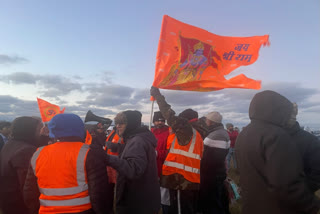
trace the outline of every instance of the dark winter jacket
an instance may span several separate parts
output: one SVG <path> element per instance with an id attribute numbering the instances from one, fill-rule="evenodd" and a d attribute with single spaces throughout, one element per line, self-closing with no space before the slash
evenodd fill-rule
<path id="1" fill-rule="evenodd" d="M 1 152 L 1 166 L 0 199 L 1 207 L 5 214 L 10 213 L 25 213 L 26 209 L 23 198 L 23 188 L 29 165 L 31 157 L 37 148 L 35 145 L 27 144 L 21 141 L 9 140 L 10 141 L 6 144 Z"/>
<path id="2" fill-rule="evenodd" d="M 224 128 L 223 124 L 219 123 L 215 123 L 208 127 L 209 132 L 208 136 L 204 140 L 204 147 L 203 156 L 201 160 L 200 171 L 200 207 L 204 213 L 219 213 L 224 214 L 229 213 L 228 204 L 228 200 L 225 187 L 224 189 L 224 181 L 226 178 L 226 172 L 225 159 L 228 153 L 230 142 L 229 136 L 227 132 Z"/>
<path id="3" fill-rule="evenodd" d="M 229 136 L 227 132 L 222 124 L 217 124 L 210 127 L 208 127 L 210 131 L 208 135 L 204 140 L 204 149 L 203 156 L 201 160 L 201 178 L 202 182 L 205 181 L 209 182 L 214 179 L 218 176 L 222 177 L 226 177 L 226 172 L 225 159 L 228 153 L 230 142 Z"/>
<path id="4" fill-rule="evenodd" d="M 33 154 L 36 150 L 39 143 L 35 135 L 39 122 L 38 120 L 30 117 L 21 117 L 14 120 L 12 127 L 12 138 L 6 143 L 1 151 L 0 158 L 0 206 L 4 214 L 8 214 L 27 213 L 27 208 L 24 202 L 23 197 L 23 188 L 28 170 L 31 158 Z"/>
<path id="5" fill-rule="evenodd" d="M 148 214 L 157 213 L 160 208 L 160 190 L 157 173 L 156 153 L 155 150 L 157 141 L 153 134 L 145 127 L 141 127 L 130 131 L 130 135 L 124 136 L 124 140 L 125 146 L 119 157 L 111 156 L 112 155 L 107 156 L 107 161 L 108 165 L 116 169 L 118 173 L 116 187 L 116 206 L 117 214 L 137 213 L 142 214 Z"/>
<path id="6" fill-rule="evenodd" d="M 156 138 L 157 140 L 157 145 L 156 149 L 157 153 L 157 162 L 158 176 L 160 177 L 162 173 L 162 166 L 166 158 L 168 152 L 167 147 L 167 139 L 169 135 L 169 127 L 167 126 L 165 126 L 161 128 L 152 128 L 152 132 Z"/>
<path id="7" fill-rule="evenodd" d="M 174 110 L 172 110 L 170 105 L 166 101 L 164 97 L 160 94 L 154 96 L 157 102 L 162 115 L 166 119 L 168 124 L 172 129 L 176 136 L 178 140 L 179 145 L 187 145 L 190 141 L 193 135 L 193 128 L 197 130 L 202 136 L 207 136 L 206 127 L 203 119 L 197 120 L 190 122 L 185 118 L 180 116 L 176 116 Z M 191 190 L 199 190 L 199 183 L 193 183 L 185 179 L 181 174 L 176 173 L 171 175 L 165 176 L 161 176 L 160 185 L 164 187 L 172 189 Z"/>
<path id="8" fill-rule="evenodd" d="M 237 138 L 236 147 L 237 159 L 237 163 L 239 163 L 240 179 L 243 206 L 242 213 L 249 214 L 277 214 L 316 213 L 320 206 L 313 193 L 308 187 L 303 171 L 303 162 L 300 154 L 291 137 L 284 128 L 290 117 L 293 107 L 292 103 L 284 97 L 279 94 L 272 91 L 264 91 L 255 95 L 251 102 L 249 110 L 250 124 L 244 128 Z"/>
<path id="9" fill-rule="evenodd" d="M 97 150 L 93 150 L 89 149 L 86 160 L 86 172 L 88 184 L 90 200 L 91 201 L 92 209 L 78 213 L 81 214 L 106 214 L 111 213 L 112 209 L 112 199 L 108 193 L 108 192 L 113 191 L 109 183 L 106 169 L 106 165 L 104 153 Z M 40 195 L 37 183 L 37 179 L 35 176 L 31 166 L 30 166 L 24 187 L 24 199 L 31 214 L 37 214 L 40 206 L 39 201 L 39 197 Z"/>
<path id="10" fill-rule="evenodd" d="M 297 123 L 292 127 L 287 129 L 293 139 L 293 141 L 296 145 L 303 159 L 303 162 L 304 172 L 306 175 L 307 183 L 312 192 L 315 192 L 320 189 L 320 140 L 315 136 L 304 130 L 300 128 L 299 122 L 295 122 Z"/>

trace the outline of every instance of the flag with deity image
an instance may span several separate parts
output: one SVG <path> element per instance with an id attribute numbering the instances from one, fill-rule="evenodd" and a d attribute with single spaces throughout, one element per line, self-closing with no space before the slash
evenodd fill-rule
<path id="1" fill-rule="evenodd" d="M 158 48 L 153 86 L 164 89 L 198 91 L 210 91 L 219 90 L 225 88 L 237 88 L 260 89 L 261 85 L 261 81 L 248 78 L 243 73 L 228 79 L 224 77 L 239 67 L 253 64 L 258 58 L 259 50 L 262 45 L 269 45 L 269 35 L 248 37 L 234 37 L 220 36 L 209 32 L 200 28 L 183 23 L 166 15 L 163 18 L 161 33 Z"/>

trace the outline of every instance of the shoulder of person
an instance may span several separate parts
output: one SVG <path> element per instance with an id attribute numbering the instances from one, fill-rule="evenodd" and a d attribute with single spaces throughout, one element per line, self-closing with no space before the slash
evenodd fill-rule
<path id="1" fill-rule="evenodd" d="M 229 140 L 229 136 L 228 132 L 224 129 L 222 128 L 223 129 L 218 129 L 209 133 L 207 137 L 211 139 L 227 140 Z"/>

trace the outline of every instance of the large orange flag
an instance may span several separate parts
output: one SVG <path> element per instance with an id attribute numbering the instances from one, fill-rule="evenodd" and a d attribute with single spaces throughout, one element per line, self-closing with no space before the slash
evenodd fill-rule
<path id="1" fill-rule="evenodd" d="M 56 114 L 64 113 L 65 108 L 64 107 L 62 111 L 60 111 L 60 107 L 56 105 L 50 103 L 42 99 L 38 98 L 37 99 L 39 108 L 41 116 L 43 122 L 47 122 L 51 120 Z"/>
<path id="2" fill-rule="evenodd" d="M 194 26 L 188 25 L 166 15 L 163 18 L 161 33 L 158 48 L 154 82 L 152 86 L 165 89 L 199 91 L 208 91 L 219 90 L 225 88 L 241 88 L 260 89 L 261 85 L 260 81 L 247 78 L 243 73 L 227 80 L 225 76 L 240 66 L 250 65 L 256 61 L 258 57 L 258 53 L 261 45 L 269 45 L 269 35 L 248 37 L 232 37 L 220 36 Z"/>

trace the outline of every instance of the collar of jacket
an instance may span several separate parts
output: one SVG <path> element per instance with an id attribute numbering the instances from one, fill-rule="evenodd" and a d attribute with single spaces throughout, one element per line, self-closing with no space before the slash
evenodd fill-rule
<path id="1" fill-rule="evenodd" d="M 210 133 L 219 129 L 224 129 L 224 128 L 223 124 L 219 123 L 214 123 L 214 124 L 208 127 L 208 133 Z"/>
<path id="2" fill-rule="evenodd" d="M 144 132 L 148 132 L 150 130 L 147 127 L 143 126 L 139 127 L 135 128 L 137 129 L 131 130 L 129 131 L 131 132 L 125 132 L 125 134 L 123 136 L 124 141 L 125 141 L 135 136 L 136 134 Z"/>

